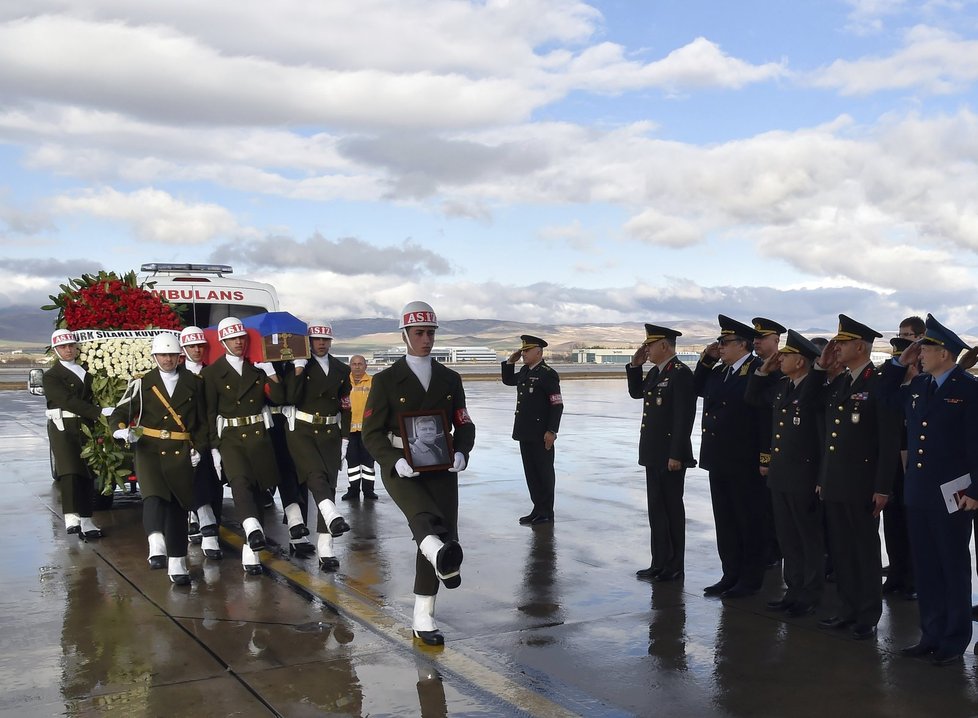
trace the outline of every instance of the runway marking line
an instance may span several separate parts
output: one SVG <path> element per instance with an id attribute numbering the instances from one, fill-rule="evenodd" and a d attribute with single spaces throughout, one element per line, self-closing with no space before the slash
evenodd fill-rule
<path id="1" fill-rule="evenodd" d="M 422 646 L 414 642 L 413 636 L 407 636 L 402 625 L 361 594 L 350 589 L 340 581 L 327 581 L 266 550 L 261 553 L 263 566 L 329 606 L 338 613 L 365 625 L 402 648 L 420 652 L 429 660 L 482 690 L 531 715 L 559 718 L 579 715 L 466 656 L 459 651 L 453 651 L 448 646 L 441 648 Z M 240 552 L 245 542 L 242 536 L 223 526 L 220 529 L 220 539 Z"/>

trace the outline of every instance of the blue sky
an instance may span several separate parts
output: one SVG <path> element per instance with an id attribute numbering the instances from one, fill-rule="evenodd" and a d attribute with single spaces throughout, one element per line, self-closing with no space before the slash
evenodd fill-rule
<path id="1" fill-rule="evenodd" d="M 278 287 L 285 307 L 298 314 L 333 317 L 392 316 L 410 299 L 427 298 L 445 318 L 487 317 L 544 322 L 664 321 L 764 314 L 795 327 L 832 326 L 839 311 L 889 330 L 906 314 L 930 312 L 962 331 L 975 325 L 978 188 L 978 3 L 970 0 L 805 2 L 404 0 L 349 3 L 284 0 L 273 7 L 257 0 L 136 4 L 122 0 L 36 0 L 0 6 L 0 263 L 5 273 L 0 308 L 42 303 L 65 277 L 100 268 L 126 271 L 146 261 L 219 261 Z"/>

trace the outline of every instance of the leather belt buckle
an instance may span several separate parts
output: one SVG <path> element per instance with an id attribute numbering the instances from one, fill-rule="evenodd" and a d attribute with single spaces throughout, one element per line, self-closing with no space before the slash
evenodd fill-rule
<path id="1" fill-rule="evenodd" d="M 166 440 L 170 438 L 170 433 L 168 430 L 162 429 L 159 433 L 159 438 L 163 440 Z"/>

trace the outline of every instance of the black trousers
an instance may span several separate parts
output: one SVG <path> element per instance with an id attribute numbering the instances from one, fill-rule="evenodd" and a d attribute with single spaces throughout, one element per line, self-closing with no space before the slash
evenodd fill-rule
<path id="1" fill-rule="evenodd" d="M 193 511 L 208 504 L 214 513 L 217 523 L 220 524 L 223 504 L 224 484 L 215 472 L 213 461 L 210 451 L 206 451 L 201 454 L 201 459 L 195 470 L 194 479 L 194 492 Z"/>
<path id="2" fill-rule="evenodd" d="M 424 473 L 414 478 L 404 478 L 394 475 L 388 474 L 382 476 L 385 489 L 406 518 L 416 544 L 420 544 L 427 535 L 436 535 L 444 541 L 458 540 L 457 524 L 458 518 L 458 483 L 457 474 L 444 471 Z M 418 550 L 416 554 L 416 567 L 414 593 L 418 595 L 436 595 L 439 587 L 439 581 L 431 564 Z"/>
<path id="3" fill-rule="evenodd" d="M 668 572 L 684 570 L 685 533 L 685 509 L 683 500 L 684 488 L 685 468 L 675 471 L 666 471 L 656 470 L 646 467 L 646 484 L 651 541 L 652 567 Z"/>
<path id="4" fill-rule="evenodd" d="M 904 494 L 904 470 L 902 464 L 898 464 L 890 498 L 883 510 L 883 532 L 889 562 L 888 581 L 893 581 L 898 586 L 911 591 L 915 586 L 913 563 L 910 544 L 907 511 L 903 498 Z"/>
<path id="5" fill-rule="evenodd" d="M 546 450 L 542 438 L 538 440 L 519 442 L 521 455 L 526 481 L 533 507 L 532 515 L 554 518 L 555 479 L 554 461 L 556 449 Z"/>
<path id="6" fill-rule="evenodd" d="M 187 513 L 171 495 L 171 500 L 166 500 L 158 496 L 149 496 L 143 499 L 143 521 L 144 529 L 147 535 L 157 532 L 163 533 L 166 546 L 167 556 L 177 558 L 186 556 L 188 547 L 187 524 Z"/>
<path id="7" fill-rule="evenodd" d="M 764 478 L 760 476 L 756 466 L 750 466 L 739 472 L 721 471 L 710 471 L 709 478 L 713 511 L 717 536 L 717 546 L 723 574 L 722 582 L 736 585 L 756 591 L 762 584 L 764 569 L 764 536 L 762 520 L 766 487 Z"/>
<path id="8" fill-rule="evenodd" d="M 82 517 L 90 518 L 92 515 L 95 489 L 93 478 L 89 475 L 68 474 L 60 477 L 58 482 L 61 494 L 62 509 L 64 513 L 75 513 Z"/>
<path id="9" fill-rule="evenodd" d="M 350 432 L 346 457 L 347 463 L 347 472 L 350 480 L 353 481 L 362 479 L 371 481 L 375 480 L 375 460 L 363 443 L 361 431 Z"/>
<path id="10" fill-rule="evenodd" d="M 814 491 L 799 493 L 772 489 L 771 494 L 775 525 L 783 557 L 783 577 L 787 588 L 785 597 L 788 601 L 815 604 L 820 601 L 824 585 L 825 555 L 822 524 L 822 507 Z"/>
<path id="11" fill-rule="evenodd" d="M 824 505 L 826 514 L 830 551 L 834 564 L 838 593 L 841 603 L 839 617 L 862 624 L 877 625 L 882 612 L 882 571 L 879 535 L 879 518 L 874 518 L 868 502 L 857 503 L 826 501 Z"/>

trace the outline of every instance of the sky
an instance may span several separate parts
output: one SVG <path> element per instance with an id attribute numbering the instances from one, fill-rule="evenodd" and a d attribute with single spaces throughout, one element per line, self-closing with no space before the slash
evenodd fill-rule
<path id="1" fill-rule="evenodd" d="M 124 272 L 150 261 L 228 263 L 238 275 L 275 284 L 284 309 L 308 318 L 394 317 L 408 300 L 425 299 L 445 319 L 486 318 L 548 323 L 700 320 L 723 313 L 745 320 L 764 314 L 794 328 L 833 327 L 840 311 L 888 332 L 907 314 L 930 312 L 962 332 L 978 324 L 975 288 L 978 271 L 978 0 L 743 0 L 735 3 L 710 0 L 359 0 L 234 0 L 134 3 L 129 0 L 9 0 L 0 4 L 0 293 L 0 310 L 43 304 L 66 278 L 101 269 Z"/>

